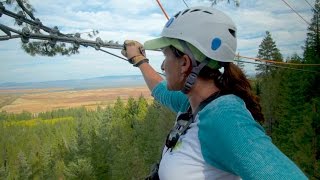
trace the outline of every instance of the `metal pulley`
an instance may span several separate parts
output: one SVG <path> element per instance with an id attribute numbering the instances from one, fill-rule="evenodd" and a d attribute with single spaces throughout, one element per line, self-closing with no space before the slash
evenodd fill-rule
<path id="1" fill-rule="evenodd" d="M 41 23 L 40 19 L 36 18 L 35 21 L 35 23 L 38 25 L 34 26 L 32 27 L 34 27 L 34 31 L 38 33 L 39 33 L 41 28 L 40 28 L 42 25 L 42 21 Z"/>
<path id="2" fill-rule="evenodd" d="M 20 11 L 16 14 L 20 17 L 17 19 L 16 18 L 16 22 L 19 26 L 23 24 L 23 20 L 20 20 L 26 17 L 24 13 L 21 11 Z"/>
<path id="3" fill-rule="evenodd" d="M 50 39 L 48 42 L 49 44 L 52 48 L 56 45 L 57 41 L 58 40 L 56 40 L 58 36 L 59 30 L 57 26 L 53 26 L 55 27 L 51 30 L 50 35 L 51 38 Z"/>
<path id="4" fill-rule="evenodd" d="M 97 44 L 95 45 L 95 49 L 97 50 L 101 49 L 100 48 L 104 43 L 100 37 L 97 37 L 96 40 Z"/>
<path id="5" fill-rule="evenodd" d="M 57 43 L 56 39 L 52 38 L 51 38 L 48 43 L 49 43 L 49 45 L 53 48 L 56 44 Z"/>
<path id="6" fill-rule="evenodd" d="M 79 33 L 75 33 L 74 37 L 76 38 L 80 38 L 81 36 L 81 34 Z"/>
<path id="7" fill-rule="evenodd" d="M 59 30 L 57 26 L 54 26 L 50 34 L 58 34 L 59 32 Z"/>
<path id="8" fill-rule="evenodd" d="M 28 27 L 24 27 L 22 30 L 21 42 L 22 41 L 24 43 L 28 43 L 30 38 L 31 32 Z"/>
<path id="9" fill-rule="evenodd" d="M 76 49 L 78 49 L 80 46 L 79 40 L 81 36 L 80 33 L 75 33 L 75 35 L 74 36 L 76 41 L 73 43 L 73 47 Z"/>

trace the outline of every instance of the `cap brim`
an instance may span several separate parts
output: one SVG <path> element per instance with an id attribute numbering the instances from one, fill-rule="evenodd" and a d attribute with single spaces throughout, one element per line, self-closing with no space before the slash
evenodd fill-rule
<path id="1" fill-rule="evenodd" d="M 163 48 L 171 45 L 172 44 L 170 40 L 171 39 L 169 39 L 165 37 L 162 37 L 158 38 L 146 41 L 144 44 L 144 48 L 147 50 L 155 50 Z"/>

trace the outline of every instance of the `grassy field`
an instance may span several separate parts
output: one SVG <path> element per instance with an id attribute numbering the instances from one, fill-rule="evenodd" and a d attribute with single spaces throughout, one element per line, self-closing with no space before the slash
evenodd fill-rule
<path id="1" fill-rule="evenodd" d="M 22 112 L 23 110 L 35 113 L 54 110 L 55 109 L 67 108 L 83 106 L 92 109 L 96 108 L 99 105 L 103 107 L 104 106 L 112 105 L 116 100 L 119 96 L 122 100 L 126 100 L 130 97 L 137 98 L 141 95 L 150 100 L 152 99 L 151 94 L 147 87 L 143 87 L 127 88 L 111 88 L 105 89 L 83 90 L 76 91 L 72 90 L 65 90 L 58 92 L 51 92 L 51 89 L 45 90 L 46 89 L 38 90 L 7 90 L 6 89 L 7 93 L 1 91 L 0 98 L 0 111 L 4 110 L 8 112 L 17 113 Z"/>

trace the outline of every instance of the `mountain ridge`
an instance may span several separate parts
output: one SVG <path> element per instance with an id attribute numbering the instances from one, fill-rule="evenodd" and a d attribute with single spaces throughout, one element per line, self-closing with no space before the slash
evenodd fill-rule
<path id="1" fill-rule="evenodd" d="M 81 79 L 59 80 L 50 81 L 36 82 L 8 82 L 0 83 L 0 89 L 17 89 L 38 88 L 58 88 L 81 89 L 85 89 L 109 87 L 127 87 L 140 86 L 145 85 L 145 83 L 142 75 L 125 75 L 123 76 L 106 76 L 91 78 Z"/>

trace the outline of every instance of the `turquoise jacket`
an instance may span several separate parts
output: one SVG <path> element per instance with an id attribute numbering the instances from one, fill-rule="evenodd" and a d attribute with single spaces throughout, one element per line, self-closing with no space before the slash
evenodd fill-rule
<path id="1" fill-rule="evenodd" d="M 307 179 L 303 172 L 298 168 L 296 164 L 292 161 L 273 144 L 270 137 L 266 135 L 264 130 L 253 118 L 251 114 L 246 107 L 244 101 L 240 98 L 234 95 L 226 95 L 215 99 L 198 112 L 197 133 L 201 151 L 205 164 L 209 165 L 223 171 L 231 173 L 244 179 L 296 179 L 298 180 Z M 167 91 L 166 84 L 164 80 L 153 89 L 152 94 L 157 101 L 173 110 L 175 112 L 185 112 L 189 106 L 189 102 L 186 96 L 179 91 Z"/>

